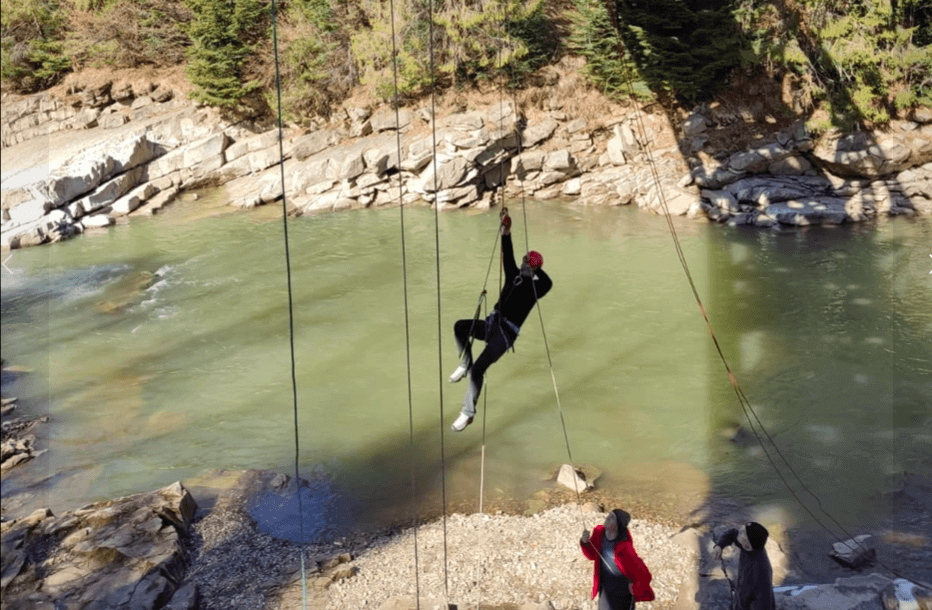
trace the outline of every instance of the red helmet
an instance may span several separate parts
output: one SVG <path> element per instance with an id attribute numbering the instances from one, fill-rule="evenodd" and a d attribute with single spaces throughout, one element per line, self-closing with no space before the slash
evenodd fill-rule
<path id="1" fill-rule="evenodd" d="M 537 267 L 541 267 L 543 263 L 543 257 L 539 252 L 535 251 L 531 251 L 526 255 L 525 259 L 529 265 Z"/>

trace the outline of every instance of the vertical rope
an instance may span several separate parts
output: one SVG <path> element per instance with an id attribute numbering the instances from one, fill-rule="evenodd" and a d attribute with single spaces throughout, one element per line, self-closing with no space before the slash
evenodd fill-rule
<path id="1" fill-rule="evenodd" d="M 438 369 L 440 416 L 441 479 L 443 519 L 444 577 L 444 589 L 446 597 L 449 598 L 448 572 L 447 563 L 448 554 L 447 533 L 447 506 L 445 480 L 446 476 L 444 438 L 445 427 L 444 420 L 443 389 L 442 326 L 439 224 L 439 203 L 437 189 L 437 163 L 435 89 L 434 38 L 434 0 L 429 0 L 429 44 L 431 127 L 432 137 L 433 189 L 434 199 L 437 302 L 438 338 Z"/>
<path id="2" fill-rule="evenodd" d="M 287 215 L 283 144 L 283 131 L 280 72 L 278 52 L 277 27 L 277 7 L 276 0 L 272 0 L 271 5 L 277 100 L 279 145 L 280 159 L 280 171 L 282 194 L 283 225 L 288 294 L 289 332 L 294 421 L 295 455 L 294 462 L 296 493 L 298 501 L 301 548 L 302 597 L 304 610 L 307 610 L 307 588 L 305 562 L 305 538 L 303 524 L 303 502 L 301 494 L 301 480 L 299 476 L 299 430 L 294 335 L 293 296 L 292 288 L 290 254 Z"/>
<path id="3" fill-rule="evenodd" d="M 418 520 L 416 496 L 416 455 L 414 443 L 413 410 L 411 364 L 410 330 L 405 238 L 404 207 L 401 173 L 399 168 L 398 175 L 398 192 L 401 240 L 405 330 L 406 361 L 408 400 L 409 430 L 409 442 L 411 489 L 411 506 L 413 521 L 415 590 L 415 600 L 416 609 L 420 610 L 418 546 Z M 401 152 L 400 123 L 398 92 L 397 56 L 394 0 L 390 1 L 391 20 L 393 80 L 394 84 L 394 102 L 396 121 L 396 143 L 397 161 L 400 165 L 402 157 Z"/>

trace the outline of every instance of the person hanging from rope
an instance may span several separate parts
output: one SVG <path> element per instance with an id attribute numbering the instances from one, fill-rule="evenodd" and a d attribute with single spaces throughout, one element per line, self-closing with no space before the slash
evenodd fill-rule
<path id="1" fill-rule="evenodd" d="M 504 354 L 514 343 L 520 331 L 520 327 L 538 300 L 547 294 L 553 285 L 550 277 L 542 270 L 543 258 L 539 252 L 530 251 L 524 256 L 520 270 L 515 261 L 511 236 L 511 219 L 505 207 L 501 214 L 501 245 L 505 278 L 500 297 L 491 314 L 484 321 L 477 318 L 457 320 L 453 328 L 459 350 L 463 355 L 462 361 L 449 378 L 449 382 L 456 383 L 469 373 L 469 383 L 461 412 L 451 427 L 453 431 L 462 431 L 473 421 L 486 370 Z M 473 362 L 471 350 L 471 337 L 485 341 L 486 345 L 479 357 Z"/>
<path id="2" fill-rule="evenodd" d="M 766 528 L 757 522 L 749 522 L 740 528 L 731 528 L 724 532 L 716 539 L 713 556 L 717 560 L 721 559 L 722 548 L 735 543 L 741 549 L 739 559 L 737 582 L 732 591 L 733 596 L 730 610 L 775 610 L 775 604 L 772 579 L 772 567 L 765 546 L 769 534 Z"/>
<path id="3" fill-rule="evenodd" d="M 589 559 L 595 562 L 594 571 L 593 598 L 599 595 L 598 610 L 632 610 L 636 601 L 651 601 L 656 598 L 650 585 L 652 575 L 635 550 L 628 527 L 630 520 L 630 514 L 620 509 L 613 509 L 607 516 L 603 525 L 596 526 L 590 536 L 588 529 L 584 529 L 580 542 L 582 553 Z"/>

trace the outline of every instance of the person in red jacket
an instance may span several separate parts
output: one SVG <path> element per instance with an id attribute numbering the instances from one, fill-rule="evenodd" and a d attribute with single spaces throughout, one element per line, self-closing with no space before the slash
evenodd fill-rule
<path id="1" fill-rule="evenodd" d="M 648 569 L 636 552 L 627 527 L 631 516 L 623 510 L 615 509 L 608 514 L 603 525 L 596 526 L 591 535 L 585 528 L 580 541 L 583 554 L 594 563 L 594 581 L 592 597 L 599 595 L 599 610 L 632 610 L 636 601 L 651 601 L 655 599 L 654 593 L 650 586 L 652 577 Z"/>

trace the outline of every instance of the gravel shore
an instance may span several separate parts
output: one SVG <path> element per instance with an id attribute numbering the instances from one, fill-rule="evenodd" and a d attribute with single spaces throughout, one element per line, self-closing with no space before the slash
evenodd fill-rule
<path id="1" fill-rule="evenodd" d="M 461 605 L 543 602 L 550 601 L 557 610 L 596 608 L 591 598 L 593 564 L 581 554 L 578 543 L 583 527 L 590 529 L 605 520 L 605 513 L 583 512 L 574 505 L 563 505 L 529 517 L 479 514 L 450 516 L 447 520 L 447 573 L 450 601 Z M 336 582 L 328 590 L 327 607 L 336 610 L 358 609 L 365 606 L 377 608 L 385 599 L 398 596 L 413 597 L 415 593 L 413 556 L 414 532 L 409 530 L 391 539 L 378 543 L 354 560 L 358 573 L 354 577 Z M 654 603 L 637 604 L 640 609 L 672 608 L 685 575 L 693 569 L 690 553 L 670 539 L 677 533 L 675 529 L 633 518 L 629 527 L 636 549 L 653 574 Z M 443 522 L 436 521 L 417 529 L 417 538 L 420 591 L 435 597 L 444 591 Z"/>
<path id="2" fill-rule="evenodd" d="M 593 564 L 581 554 L 578 543 L 581 532 L 603 522 L 606 515 L 593 505 L 564 504 L 529 516 L 498 514 L 451 514 L 446 519 L 446 571 L 449 603 L 465 606 L 550 602 L 558 610 L 595 610 L 597 604 L 591 598 Z M 357 536 L 353 541 L 307 546 L 309 608 L 335 610 L 378 609 L 390 597 L 414 598 L 416 585 L 422 598 L 444 600 L 444 520 L 436 519 L 417 527 L 418 583 L 414 571 L 415 531 L 410 528 L 392 534 Z M 258 532 L 248 517 L 219 505 L 195 525 L 192 540 L 192 564 L 185 581 L 197 583 L 203 594 L 205 609 L 237 610 L 242 609 L 297 610 L 302 607 L 299 546 Z M 656 601 L 638 604 L 639 610 L 672 609 L 684 579 L 696 570 L 694 555 L 672 539 L 678 532 L 675 527 L 633 517 L 629 527 L 636 549 L 652 573 Z"/>

